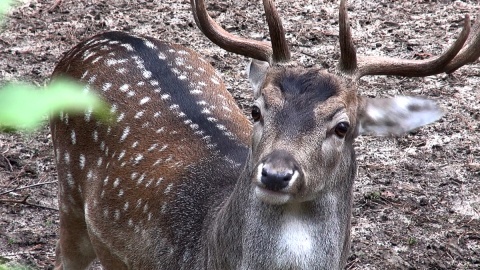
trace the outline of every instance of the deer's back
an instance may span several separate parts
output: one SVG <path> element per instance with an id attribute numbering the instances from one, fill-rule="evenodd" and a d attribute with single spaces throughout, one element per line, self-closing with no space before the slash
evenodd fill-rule
<path id="1" fill-rule="evenodd" d="M 212 204 L 218 203 L 225 190 L 231 190 L 246 159 L 248 136 L 251 126 L 211 66 L 192 51 L 181 46 L 165 43 L 149 38 L 139 38 L 116 32 L 109 32 L 83 42 L 66 54 L 54 71 L 54 76 L 65 75 L 82 81 L 87 84 L 86 91 L 97 91 L 111 106 L 111 111 L 115 114 L 112 123 L 98 122 L 90 112 L 75 116 L 64 113 L 51 121 L 52 133 L 57 159 L 61 192 L 60 201 L 62 214 L 84 216 L 91 240 L 97 244 L 98 254 L 106 252 L 121 259 L 126 250 L 133 249 L 139 254 L 138 261 L 129 261 L 124 264 L 139 267 L 149 267 L 140 255 L 149 253 L 152 261 L 162 258 L 162 265 L 178 263 L 176 256 L 183 256 L 182 260 L 191 260 L 200 231 L 204 217 Z M 129 246 L 124 239 L 136 239 L 136 243 Z"/>

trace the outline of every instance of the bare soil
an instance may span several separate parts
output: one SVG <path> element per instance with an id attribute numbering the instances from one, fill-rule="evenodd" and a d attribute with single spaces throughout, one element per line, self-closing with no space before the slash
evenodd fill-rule
<path id="1" fill-rule="evenodd" d="M 402 95 L 426 96 L 437 101 L 446 113 L 440 121 L 399 138 L 359 137 L 356 144 L 359 168 L 355 189 L 351 253 L 347 269 L 480 269 L 480 61 L 475 62 L 450 75 L 440 75 L 423 78 L 404 78 L 377 76 L 361 79 L 359 93 L 371 97 Z M 251 100 L 250 88 L 245 79 L 244 67 L 248 59 L 225 52 L 209 42 L 194 25 L 187 0 L 64 0 L 55 8 L 53 0 L 23 0 L 13 9 L 0 33 L 0 85 L 10 80 L 24 80 L 43 86 L 61 55 L 82 39 L 106 30 L 118 30 L 152 36 L 196 49 L 221 72 L 230 90 L 243 108 L 248 108 Z M 57 208 L 56 174 L 49 130 L 46 126 L 33 134 L 0 134 L 0 262 L 15 262 L 37 269 L 53 269 L 55 243 L 58 237 L 58 211 L 48 208 Z M 404 1 L 384 0 L 357 0 L 350 3 L 349 12 L 354 36 L 360 55 L 383 55 L 411 59 L 422 59 L 444 52 L 461 30 L 464 14 L 470 14 L 473 20 L 479 19 L 480 6 L 477 1 L 425 0 Z M 318 65 L 333 71 L 339 55 L 338 38 L 338 1 L 323 0 L 277 1 L 293 52 L 293 58 L 308 66 Z M 236 0 L 212 1 L 208 5 L 212 16 L 231 32 L 257 39 L 267 38 L 268 33 L 259 1 Z"/>

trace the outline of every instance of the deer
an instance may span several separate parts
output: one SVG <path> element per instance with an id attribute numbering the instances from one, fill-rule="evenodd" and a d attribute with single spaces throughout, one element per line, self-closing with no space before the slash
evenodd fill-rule
<path id="1" fill-rule="evenodd" d="M 423 60 L 357 56 L 349 25 L 346 0 L 341 0 L 339 7 L 339 35 L 341 56 L 335 73 L 317 67 L 304 67 L 292 60 L 280 16 L 272 0 L 263 1 L 271 42 L 248 39 L 229 33 L 209 16 L 204 0 L 191 0 L 193 18 L 202 33 L 221 49 L 253 59 L 246 69 L 254 92 L 250 120 L 240 109 L 216 70 L 194 50 L 154 38 L 113 31 L 96 35 L 81 42 L 63 56 L 53 72 L 52 79 L 67 76 L 86 84 L 85 91 L 98 93 L 110 106 L 112 122 L 98 121 L 90 109 L 76 115 L 66 112 L 51 117 L 50 123 L 59 180 L 60 237 L 57 244 L 55 269 L 86 269 L 95 258 L 107 269 L 343 269 L 349 256 L 353 190 L 357 167 L 353 142 L 359 135 L 398 136 L 438 120 L 444 114 L 436 102 L 422 97 L 400 96 L 388 98 L 365 98 L 357 92 L 358 79 L 368 75 L 419 77 L 451 72 L 479 58 L 480 30 L 478 18 L 472 29 L 468 14 L 457 40 L 442 54 Z"/>

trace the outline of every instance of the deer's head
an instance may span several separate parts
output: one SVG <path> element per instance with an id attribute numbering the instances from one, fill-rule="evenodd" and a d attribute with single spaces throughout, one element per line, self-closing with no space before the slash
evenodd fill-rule
<path id="1" fill-rule="evenodd" d="M 208 14 L 203 0 L 191 0 L 197 25 L 208 38 L 225 50 L 254 59 L 247 69 L 254 93 L 254 100 L 251 113 L 254 121 L 251 156 L 248 163 L 256 196 L 265 203 L 280 204 L 313 200 L 323 190 L 343 185 L 342 181 L 353 180 L 355 169 L 353 142 L 356 137 L 363 134 L 382 135 L 398 135 L 440 119 L 442 112 L 433 101 L 414 97 L 399 97 L 380 99 L 365 98 L 358 95 L 356 82 L 365 75 L 391 75 L 411 77 L 427 76 L 444 72 L 450 73 L 462 66 L 477 59 L 480 55 L 480 50 L 474 50 L 480 46 L 480 31 L 477 22 L 476 31 L 471 36 L 469 17 L 465 17 L 465 27 L 455 42 L 444 54 L 425 60 L 410 60 L 382 57 L 357 57 L 350 31 L 345 0 L 341 0 L 339 16 L 339 30 L 341 55 L 337 69 L 333 74 L 319 68 L 305 68 L 291 59 L 280 18 L 271 0 L 263 0 L 272 44 L 234 36 L 222 29 Z"/>

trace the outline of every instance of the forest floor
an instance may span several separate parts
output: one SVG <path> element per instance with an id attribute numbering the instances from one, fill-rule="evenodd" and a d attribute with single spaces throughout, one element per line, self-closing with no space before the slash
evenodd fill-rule
<path id="1" fill-rule="evenodd" d="M 364 77 L 359 84 L 360 95 L 371 97 L 385 97 L 399 95 L 425 96 L 438 102 L 446 114 L 441 120 L 402 137 L 390 138 L 365 136 L 357 138 L 356 147 L 359 170 L 354 191 L 351 255 L 346 269 L 480 269 L 480 62 L 476 61 L 450 75 L 444 74 L 422 78 L 408 78 L 385 76 Z M 0 32 L 0 86 L 8 81 L 23 80 L 42 86 L 46 84 L 52 71 L 62 54 L 83 39 L 106 30 L 120 30 L 178 43 L 197 50 L 221 73 L 230 90 L 242 108 L 250 108 L 251 94 L 244 70 L 248 59 L 224 51 L 207 40 L 194 25 L 188 0 L 63 0 L 57 7 L 54 0 L 21 0 L 9 15 Z M 9 133 L 0 134 L 0 263 L 18 263 L 36 269 L 52 269 L 58 230 L 58 214 L 56 172 L 49 130 L 46 126 L 31 134 Z M 465 14 L 470 14 L 472 21 L 479 20 L 480 6 L 476 0 L 452 1 L 432 1 L 356 0 L 349 4 L 352 32 L 360 55 L 382 55 L 410 59 L 421 59 L 440 54 L 452 44 L 462 27 Z M 277 0 L 276 4 L 282 17 L 294 59 L 306 66 L 321 66 L 333 72 L 339 56 L 338 35 L 338 1 L 322 0 L 287 1 Z M 236 34 L 258 39 L 266 38 L 268 34 L 260 1 L 229 0 L 225 1 L 207 1 L 210 14 L 227 30 Z"/>

